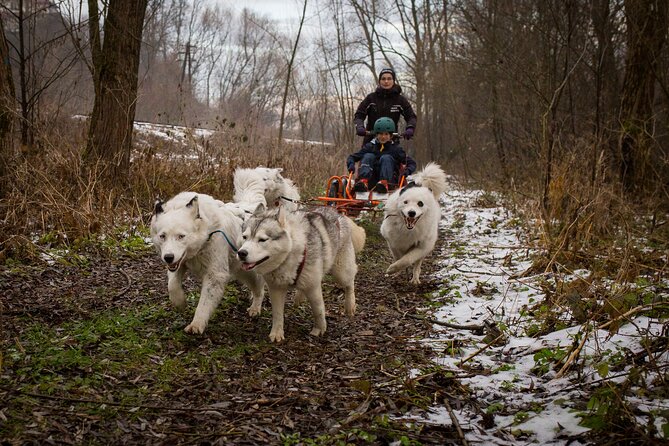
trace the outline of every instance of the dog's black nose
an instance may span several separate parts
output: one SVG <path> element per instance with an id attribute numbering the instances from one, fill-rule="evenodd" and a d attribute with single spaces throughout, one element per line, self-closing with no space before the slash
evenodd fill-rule
<path id="1" fill-rule="evenodd" d="M 165 262 L 169 264 L 172 264 L 174 260 L 174 255 L 172 254 L 165 254 L 164 257 L 163 256 Z"/>
<path id="2" fill-rule="evenodd" d="M 245 260 L 248 254 L 249 253 L 245 250 L 239 250 L 237 254 L 240 260 Z"/>
<path id="3" fill-rule="evenodd" d="M 408 216 L 411 218 L 415 218 L 416 214 L 416 212 L 412 210 L 408 212 Z"/>

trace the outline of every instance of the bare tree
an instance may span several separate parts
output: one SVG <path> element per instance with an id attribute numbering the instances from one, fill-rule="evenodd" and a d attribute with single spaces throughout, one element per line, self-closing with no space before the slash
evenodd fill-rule
<path id="1" fill-rule="evenodd" d="M 20 126 L 21 142 L 27 153 L 34 153 L 37 148 L 35 144 L 35 134 L 37 130 L 40 110 L 39 103 L 44 93 L 67 73 L 77 61 L 75 48 L 66 45 L 68 32 L 64 25 L 57 8 L 50 3 L 20 0 L 11 7 L 1 6 L 12 24 L 9 42 L 11 48 L 10 57 L 15 60 L 18 80 L 18 100 L 21 112 Z"/>
<path id="2" fill-rule="evenodd" d="M 618 96 L 619 86 L 615 54 L 614 40 L 615 26 L 614 18 L 617 14 L 616 9 L 612 10 L 610 0 L 591 0 L 591 19 L 593 24 L 595 53 L 594 53 L 593 67 L 595 87 L 595 110 L 593 130 L 599 146 L 604 146 L 598 150 L 593 150 L 591 160 L 591 186 L 594 187 L 596 177 L 597 161 L 601 154 L 614 152 L 612 133 L 607 127 L 616 115 L 619 104 Z"/>
<path id="3" fill-rule="evenodd" d="M 104 41 L 99 49 L 99 57 L 94 57 L 96 86 L 94 104 L 90 122 L 87 147 L 83 155 L 84 162 L 88 169 L 100 168 L 103 178 L 112 181 L 127 178 L 129 171 L 133 126 L 137 95 L 137 88 L 139 60 L 144 19 L 148 0 L 110 0 L 107 15 L 104 22 Z M 96 0 L 89 0 L 89 9 L 96 11 Z M 101 42 L 103 38 L 93 37 L 92 42 Z"/>
<path id="4" fill-rule="evenodd" d="M 291 76 L 296 55 L 303 26 L 306 16 L 307 5 L 308 1 L 304 0 L 304 2 L 297 34 L 290 57 L 288 62 L 286 78 L 281 106 L 281 113 L 279 125 L 278 144 L 280 148 L 283 138 L 283 130 L 287 100 Z M 270 158 L 271 160 L 271 153 Z"/>
<path id="5" fill-rule="evenodd" d="M 669 16 L 669 3 L 661 0 L 625 0 L 625 9 L 627 28 L 627 53 L 620 111 L 621 135 L 619 144 L 621 156 L 620 173 L 624 189 L 629 192 L 640 189 L 649 179 L 653 179 L 651 167 L 654 127 L 653 107 L 655 84 L 660 53 L 666 41 Z"/>
<path id="6" fill-rule="evenodd" d="M 330 120 L 330 127 L 335 144 L 349 147 L 353 146 L 354 133 L 350 130 L 353 119 L 354 107 L 353 102 L 352 79 L 355 75 L 355 69 L 350 61 L 351 44 L 346 37 L 350 31 L 347 25 L 346 12 L 341 0 L 330 0 L 327 11 L 328 17 L 321 19 L 317 44 L 318 51 L 322 58 L 321 68 L 318 72 L 322 80 L 322 87 L 325 91 L 323 101 L 326 109 L 320 119 L 324 123 Z M 336 102 L 336 107 L 326 107 L 332 101 Z M 336 113 L 328 110 L 332 108 L 336 109 Z"/>
<path id="7" fill-rule="evenodd" d="M 5 36 L 3 19 L 0 13 L 0 61 L 3 61 L 0 65 L 0 199 L 6 195 L 7 187 L 7 168 L 12 157 L 13 147 L 12 129 L 13 125 L 16 102 L 11 67 L 9 64 L 9 51 Z"/>
<path id="8" fill-rule="evenodd" d="M 275 126 L 278 119 L 278 111 L 281 105 L 281 92 L 284 86 L 286 55 L 289 52 L 284 49 L 288 44 L 276 30 L 270 20 L 253 13 L 245 8 L 236 22 L 232 36 L 217 70 L 218 90 L 218 108 L 221 115 L 228 117 L 230 125 L 241 125 L 246 138 L 254 141 L 259 135 L 259 129 Z"/>
<path id="9" fill-rule="evenodd" d="M 361 63 L 369 69 L 372 79 L 376 79 L 378 72 L 376 66 L 376 55 L 379 50 L 377 43 L 381 38 L 377 30 L 377 23 L 381 17 L 379 14 L 379 0 L 366 1 L 354 0 L 348 0 L 353 9 L 364 38 L 362 44 L 365 48 L 366 57 L 363 57 Z"/>

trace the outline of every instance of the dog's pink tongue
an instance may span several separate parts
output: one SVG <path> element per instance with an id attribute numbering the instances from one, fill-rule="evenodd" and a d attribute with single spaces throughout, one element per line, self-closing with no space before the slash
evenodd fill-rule
<path id="1" fill-rule="evenodd" d="M 248 271 L 254 268 L 256 264 L 257 263 L 242 263 L 242 268 L 246 271 Z"/>

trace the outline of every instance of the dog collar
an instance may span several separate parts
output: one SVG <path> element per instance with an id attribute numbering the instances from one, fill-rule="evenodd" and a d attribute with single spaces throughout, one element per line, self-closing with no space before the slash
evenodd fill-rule
<path id="1" fill-rule="evenodd" d="M 238 250 L 225 233 L 224 231 L 219 229 L 219 230 L 212 231 L 209 235 L 209 236 L 207 240 L 208 242 L 214 234 L 217 233 L 221 233 L 224 237 L 226 241 L 233 251 L 233 252 L 237 253 L 239 251 Z"/>
<path id="2" fill-rule="evenodd" d="M 302 271 L 305 264 L 307 251 L 306 245 L 303 254 L 303 258 L 301 262 L 298 267 L 295 279 L 294 278 L 293 285 L 295 285 L 296 284 Z"/>

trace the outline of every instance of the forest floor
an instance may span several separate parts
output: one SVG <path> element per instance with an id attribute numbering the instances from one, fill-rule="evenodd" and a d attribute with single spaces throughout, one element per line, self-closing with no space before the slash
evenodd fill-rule
<path id="1" fill-rule="evenodd" d="M 432 325 L 405 317 L 424 305 L 437 284 L 428 279 L 420 287 L 410 286 L 405 278 L 386 278 L 382 272 L 389 263 L 389 253 L 378 232 L 378 224 L 367 224 L 368 239 L 356 284 L 358 310 L 353 320 L 342 315 L 342 294 L 328 282 L 324 287 L 329 321 L 327 335 L 316 339 L 308 335 L 312 322 L 308 306 L 286 306 L 286 341 L 278 345 L 268 342 L 271 319 L 267 301 L 261 317 L 254 319 L 245 314 L 249 301 L 232 285 L 204 335 L 187 335 L 183 331 L 194 311 L 197 283 L 190 282 L 189 310 L 181 313 L 172 308 L 167 298 L 166 271 L 153 251 L 115 257 L 80 256 L 78 266 L 61 261 L 49 266 L 17 266 L 3 269 L 0 279 L 3 306 L 1 339 L 4 358 L 0 380 L 0 438 L 3 444 L 47 443 L 156 444 L 194 443 L 293 444 L 303 439 L 321 437 L 320 442 L 386 443 L 411 439 L 424 444 L 458 444 L 458 436 L 452 428 L 415 425 L 393 421 L 391 415 L 400 415 L 415 407 L 427 408 L 437 393 L 447 390 L 450 380 L 435 378 L 418 382 L 407 379 L 410 370 L 433 367 L 429 348 L 412 341 L 429 333 Z M 434 262 L 424 268 L 426 279 Z"/>
<path id="2" fill-rule="evenodd" d="M 515 233 L 507 211 L 492 215 L 477 197 L 451 196 L 435 252 L 423 266 L 423 285 L 411 286 L 406 276 L 385 277 L 390 254 L 378 231 L 380 221 L 362 221 L 368 236 L 356 282 L 357 314 L 351 320 L 342 314 L 342 294 L 328 279 L 324 285 L 329 330 L 322 338 L 309 337 L 312 322 L 309 307 L 286 305 L 286 340 L 278 345 L 269 342 L 271 315 L 267 300 L 260 318 L 248 318 L 246 291 L 232 284 L 203 336 L 188 335 L 182 330 L 191 320 L 197 299 L 198 284 L 188 281 L 189 305 L 185 312 L 174 310 L 167 299 L 166 272 L 150 246 L 101 255 L 94 251 L 61 254 L 57 261 L 36 265 L 14 264 L 0 268 L 1 351 L 0 362 L 0 444 L 402 444 L 512 444 L 525 443 L 562 444 L 613 444 L 622 437 L 571 426 L 547 438 L 526 425 L 542 411 L 531 401 L 525 401 L 533 410 L 517 405 L 512 395 L 540 394 L 545 408 L 552 389 L 541 383 L 555 377 L 551 362 L 557 358 L 534 356 L 552 349 L 550 342 L 531 350 L 527 345 L 539 340 L 513 335 L 509 312 L 495 319 L 508 337 L 500 345 L 492 327 L 477 331 L 443 327 L 444 320 L 472 326 L 505 309 L 502 304 L 489 305 L 495 295 L 510 295 L 501 283 L 530 264 L 527 249 L 514 259 L 493 256 L 478 244 L 477 235 L 493 236 L 492 244 L 509 244 L 497 233 L 505 227 Z M 587 412 L 588 395 L 582 395 L 566 409 Z M 484 265 L 503 265 L 506 273 L 480 271 Z M 462 319 L 461 303 L 472 310 L 468 320 Z M 528 302 L 540 300 L 538 292 Z M 662 405 L 668 396 L 659 394 Z"/>

